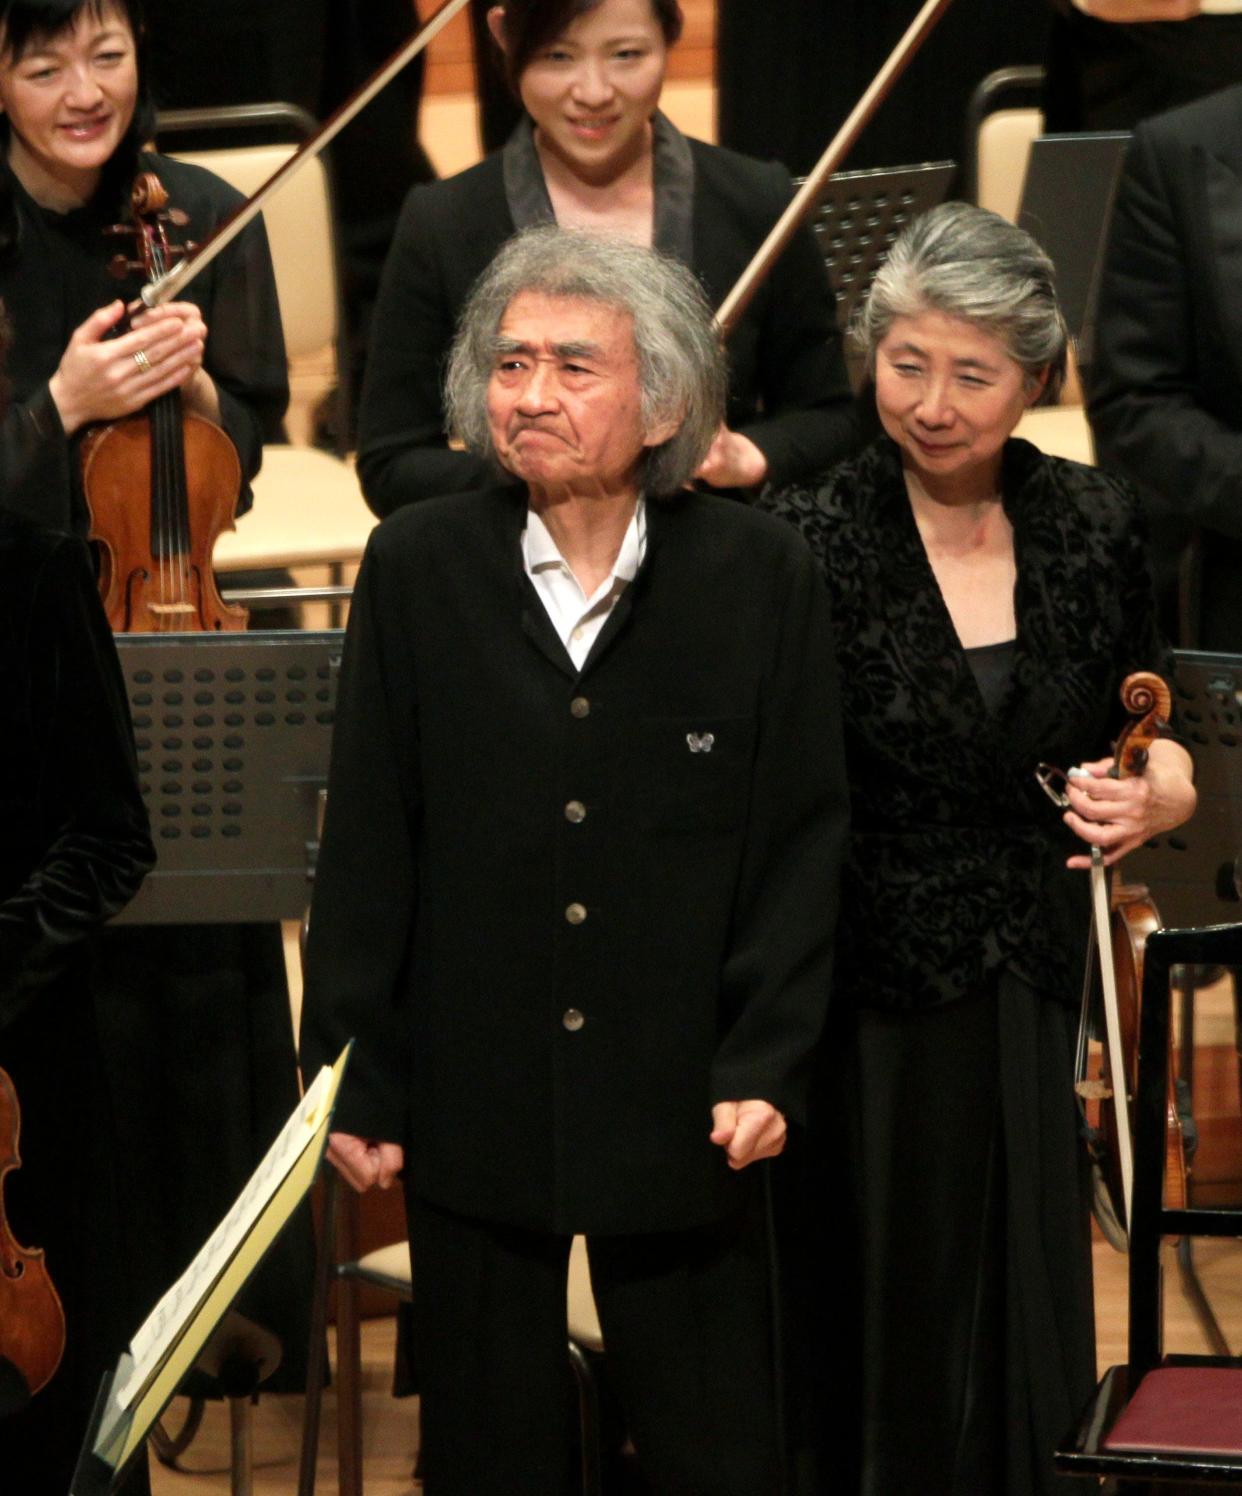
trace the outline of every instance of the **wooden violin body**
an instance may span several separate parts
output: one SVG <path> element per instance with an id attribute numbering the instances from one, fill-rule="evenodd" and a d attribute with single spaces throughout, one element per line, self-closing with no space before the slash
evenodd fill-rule
<path id="1" fill-rule="evenodd" d="M 242 481 L 236 447 L 220 427 L 201 415 L 185 412 L 179 390 L 158 397 L 144 411 L 93 429 L 81 444 L 83 485 L 91 520 L 90 536 L 100 554 L 100 589 L 109 622 L 115 632 L 188 632 L 244 629 L 246 610 L 224 604 L 215 582 L 211 559 L 218 534 L 234 527 L 233 516 Z M 168 208 L 167 195 L 154 173 L 139 175 L 132 193 L 133 225 L 113 225 L 109 233 L 137 235 L 139 259 L 114 256 L 112 269 L 121 276 L 135 270 L 160 276 L 176 252 L 168 239 L 167 225 L 184 223 L 184 215 Z"/>
<path id="2" fill-rule="evenodd" d="M 202 416 L 183 413 L 178 395 L 161 397 L 176 407 L 150 411 L 94 429 L 82 444 L 83 479 L 91 516 L 90 538 L 97 543 L 100 559 L 100 590 L 109 623 L 115 632 L 183 632 L 245 629 L 246 610 L 224 603 L 216 586 L 211 558 L 219 534 L 234 527 L 233 510 L 242 477 L 236 448 L 222 430 Z"/>
<path id="3" fill-rule="evenodd" d="M 0 1355 L 19 1371 L 32 1397 L 48 1383 L 59 1365 L 65 1346 L 65 1318 L 60 1299 L 47 1271 L 43 1250 L 22 1247 L 11 1234 L 4 1209 L 3 1186 L 7 1173 L 19 1167 L 20 1108 L 10 1076 L 0 1068 Z"/>

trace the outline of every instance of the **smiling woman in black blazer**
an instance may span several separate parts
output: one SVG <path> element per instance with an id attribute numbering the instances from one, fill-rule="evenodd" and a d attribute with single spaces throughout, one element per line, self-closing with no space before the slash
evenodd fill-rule
<path id="1" fill-rule="evenodd" d="M 696 270 L 713 305 L 719 306 L 789 201 L 792 187 L 786 170 L 685 138 L 658 109 L 669 48 L 681 32 L 681 9 L 675 0 L 507 0 L 488 17 L 528 116 L 503 151 L 454 178 L 412 190 L 403 210 L 378 299 L 360 418 L 358 467 L 368 502 L 382 516 L 413 500 L 479 488 L 495 476 L 480 458 L 448 449 L 441 391 L 443 365 L 466 293 L 513 231 L 544 222 L 619 234 L 667 252 Z M 729 348 L 731 376 L 726 422 L 699 476 L 715 487 L 729 489 L 807 478 L 853 450 L 856 430 L 827 273 L 808 229 L 786 251 L 733 335 Z"/>
<path id="2" fill-rule="evenodd" d="M 833 1345 L 851 1343 L 845 1319 L 859 1315 L 851 1376 L 860 1404 L 846 1411 L 835 1456 L 854 1448 L 862 1474 L 832 1488 L 872 1496 L 1049 1496 L 1061 1490 L 1051 1453 L 1095 1384 L 1090 1251 L 1072 1082 L 1073 1044 L 1087 922 L 1086 842 L 1101 845 L 1108 863 L 1189 817 L 1195 801 L 1184 748 L 1159 740 L 1142 777 L 1108 779 L 1123 676 L 1162 665 L 1143 538 L 1130 491 L 1104 473 L 1042 454 L 1010 434 L 1027 407 L 1054 394 L 1064 372 L 1066 336 L 1047 258 L 1027 234 L 979 208 L 947 203 L 907 229 L 877 277 L 859 330 L 874 374 L 883 439 L 815 487 L 773 496 L 770 505 L 799 525 L 824 565 L 833 601 L 853 816 L 834 992 L 839 1028 L 827 1101 L 846 1141 L 860 1295 L 831 1307 Z M 1033 779 L 1039 761 L 1085 766 L 1062 824 Z M 841 1240 L 840 1179 L 833 1177 L 834 1239 Z"/>

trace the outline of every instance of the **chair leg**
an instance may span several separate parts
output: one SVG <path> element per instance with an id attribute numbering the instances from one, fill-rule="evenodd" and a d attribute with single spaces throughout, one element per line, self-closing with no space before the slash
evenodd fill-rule
<path id="1" fill-rule="evenodd" d="M 231 1450 L 231 1496 L 253 1496 L 253 1433 L 251 1412 L 252 1398 L 248 1397 L 229 1398 Z"/>
<path id="2" fill-rule="evenodd" d="M 337 1207 L 339 1196 L 339 1181 L 334 1169 L 328 1165 L 324 1170 L 323 1212 L 312 1306 L 306 1394 L 304 1412 L 297 1496 L 314 1496 L 316 1481 L 323 1385 L 325 1376 L 327 1309 L 336 1239 Z"/>
<path id="3" fill-rule="evenodd" d="M 601 1496 L 602 1490 L 600 1441 L 601 1437 L 599 1396 L 596 1378 L 584 1352 L 575 1341 L 569 1340 L 568 1345 L 569 1361 L 577 1383 L 579 1397 L 582 1487 L 583 1496 Z"/>
<path id="4" fill-rule="evenodd" d="M 340 1496 L 362 1496 L 363 1482 L 361 1436 L 361 1389 L 360 1336 L 356 1285 L 348 1279 L 338 1279 L 337 1312 L 337 1355 L 338 1459 Z"/>
<path id="5" fill-rule="evenodd" d="M 362 1496 L 363 1489 L 360 1324 L 356 1283 L 345 1277 L 338 1277 L 336 1308 L 338 1447 L 339 1496 Z M 358 1220 L 357 1197 L 350 1190 L 346 1194 L 338 1222 L 338 1260 L 346 1263 L 357 1257 Z"/>
<path id="6" fill-rule="evenodd" d="M 1183 1295 L 1190 1305 L 1209 1344 L 1212 1355 L 1230 1357 L 1232 1353 L 1223 1333 L 1221 1326 L 1199 1278 L 1193 1256 L 1193 1239 L 1184 1235 L 1177 1244 L 1177 1258 Z"/>

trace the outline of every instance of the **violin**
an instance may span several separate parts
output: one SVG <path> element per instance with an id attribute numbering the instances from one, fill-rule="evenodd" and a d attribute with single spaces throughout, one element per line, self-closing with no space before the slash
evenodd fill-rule
<path id="1" fill-rule="evenodd" d="M 61 1361 L 65 1345 L 65 1318 L 62 1304 L 47 1269 L 42 1249 L 22 1247 L 11 1234 L 4 1209 L 3 1188 L 6 1175 L 19 1167 L 20 1109 L 16 1092 L 8 1074 L 0 1068 L 0 1357 L 19 1372 L 31 1397 L 49 1383 Z"/>
<path id="2" fill-rule="evenodd" d="M 1127 1220 L 1132 1174 L 1129 1144 L 1133 1098 L 1137 1086 L 1138 1040 L 1142 998 L 1144 953 L 1147 939 L 1163 922 L 1146 886 L 1125 883 L 1118 876 L 1112 887 L 1107 924 L 1108 936 L 1100 939 L 1101 963 L 1110 962 L 1116 985 L 1116 1031 L 1102 1047 L 1101 1084 L 1085 1087 L 1085 1093 L 1100 1099 L 1111 1097 L 1114 1105 L 1100 1107 L 1098 1129 L 1102 1145 L 1101 1164 L 1110 1207 L 1118 1223 Z M 1150 745 L 1167 726 L 1171 710 L 1171 692 L 1165 680 L 1151 672 L 1129 675 L 1121 687 L 1121 700 L 1130 717 L 1115 746 L 1113 774 L 1120 779 L 1144 772 Z M 1167 1090 L 1165 1200 L 1169 1208 L 1184 1208 L 1188 1198 L 1189 1166 L 1170 1052 Z"/>
<path id="3" fill-rule="evenodd" d="M 218 535 L 234 526 L 234 510 L 242 479 L 237 449 L 219 426 L 199 414 L 185 411 L 178 389 L 158 397 L 146 410 L 89 431 L 82 445 L 83 484 L 91 520 L 89 538 L 97 544 L 100 556 L 100 589 L 109 622 L 115 632 L 188 632 L 244 629 L 247 619 L 245 609 L 224 603 L 217 588 L 210 558 Z M 136 179 L 131 198 L 133 223 L 110 226 L 109 234 L 135 236 L 138 252 L 136 259 L 115 255 L 110 268 L 120 277 L 137 270 L 149 277 L 164 277 L 173 258 L 187 251 L 170 243 L 168 226 L 185 224 L 185 214 L 169 209 L 167 195 L 156 174 L 144 172 Z"/>

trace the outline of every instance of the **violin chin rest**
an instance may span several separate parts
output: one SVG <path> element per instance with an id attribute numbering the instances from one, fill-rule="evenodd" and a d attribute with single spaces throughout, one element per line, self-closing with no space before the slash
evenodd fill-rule
<path id="1" fill-rule="evenodd" d="M 21 1411 L 31 1400 L 31 1394 L 27 1382 L 17 1367 L 4 1356 L 0 1355 L 0 1418 Z"/>

